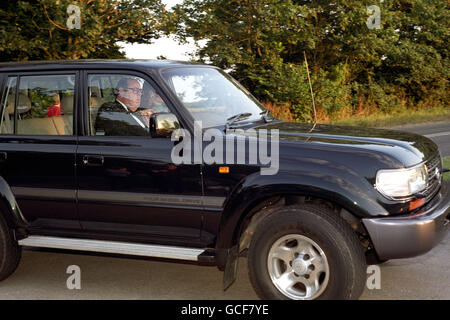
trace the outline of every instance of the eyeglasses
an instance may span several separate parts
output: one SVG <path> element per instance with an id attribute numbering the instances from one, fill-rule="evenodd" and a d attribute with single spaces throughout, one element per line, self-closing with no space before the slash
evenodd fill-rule
<path id="1" fill-rule="evenodd" d="M 124 90 L 129 91 L 135 94 L 142 94 L 142 89 L 136 88 L 123 88 Z"/>

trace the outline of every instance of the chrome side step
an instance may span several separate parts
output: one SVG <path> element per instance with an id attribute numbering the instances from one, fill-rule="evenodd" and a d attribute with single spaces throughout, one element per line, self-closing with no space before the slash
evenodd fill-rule
<path id="1" fill-rule="evenodd" d="M 153 245 L 113 241 L 83 239 L 54 237 L 46 236 L 30 236 L 17 242 L 22 246 L 48 248 L 74 250 L 108 253 L 129 255 L 164 258 L 195 261 L 199 261 L 199 255 L 206 252 L 204 249 L 194 248 L 188 248 L 171 246 Z"/>

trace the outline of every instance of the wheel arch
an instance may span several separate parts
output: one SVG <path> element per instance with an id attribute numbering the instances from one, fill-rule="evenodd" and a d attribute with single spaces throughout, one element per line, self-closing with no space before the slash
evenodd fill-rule
<path id="1" fill-rule="evenodd" d="M 0 176 L 0 214 L 5 220 L 8 226 L 12 229 L 25 228 L 28 226 L 28 222 L 22 213 L 19 207 L 12 191 L 10 187 L 4 178 Z"/>
<path id="2" fill-rule="evenodd" d="M 258 212 L 265 211 L 262 216 L 272 212 L 271 207 L 277 208 L 277 201 L 286 201 L 282 205 L 290 204 L 303 198 L 312 201 L 333 206 L 339 209 L 337 213 L 348 222 L 356 224 L 359 229 L 359 218 L 375 215 L 387 215 L 386 211 L 373 199 L 373 194 L 357 185 L 357 181 L 346 181 L 348 185 L 334 182 L 342 182 L 339 178 L 325 180 L 305 175 L 301 177 L 291 174 L 287 180 L 278 174 L 272 183 L 267 183 L 270 179 L 258 177 L 252 177 L 240 183 L 233 191 L 231 196 L 226 200 L 222 216 L 216 244 L 216 261 L 221 270 L 226 264 L 228 252 L 233 248 L 240 245 L 240 237 Z M 298 181 L 306 182 L 301 185 Z M 281 179 L 285 181 L 275 181 Z"/>

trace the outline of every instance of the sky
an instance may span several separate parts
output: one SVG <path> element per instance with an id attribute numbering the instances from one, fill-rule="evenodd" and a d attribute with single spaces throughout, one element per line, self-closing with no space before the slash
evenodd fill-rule
<path id="1" fill-rule="evenodd" d="M 196 48 L 193 41 L 185 45 L 180 45 L 171 37 L 161 37 L 160 39 L 154 40 L 152 44 L 134 44 L 118 43 L 125 49 L 121 50 L 126 53 L 126 58 L 131 59 L 155 59 L 161 55 L 171 60 L 189 60 L 190 58 L 188 54 L 194 52 Z M 183 0 L 162 0 L 162 3 L 166 5 L 166 9 L 169 9 L 175 5 L 183 2 Z"/>

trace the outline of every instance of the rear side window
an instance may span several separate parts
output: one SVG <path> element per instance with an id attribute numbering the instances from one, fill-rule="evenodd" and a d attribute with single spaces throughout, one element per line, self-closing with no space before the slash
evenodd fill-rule
<path id="1" fill-rule="evenodd" d="M 73 135 L 74 86 L 75 82 L 75 75 L 40 75 L 36 76 L 22 76 L 18 79 L 15 77 L 8 78 L 8 83 L 3 104 L 3 111 L 1 127 L 3 133 L 11 133 L 27 135 Z M 18 94 L 16 94 L 17 79 L 19 83 L 18 88 Z"/>

